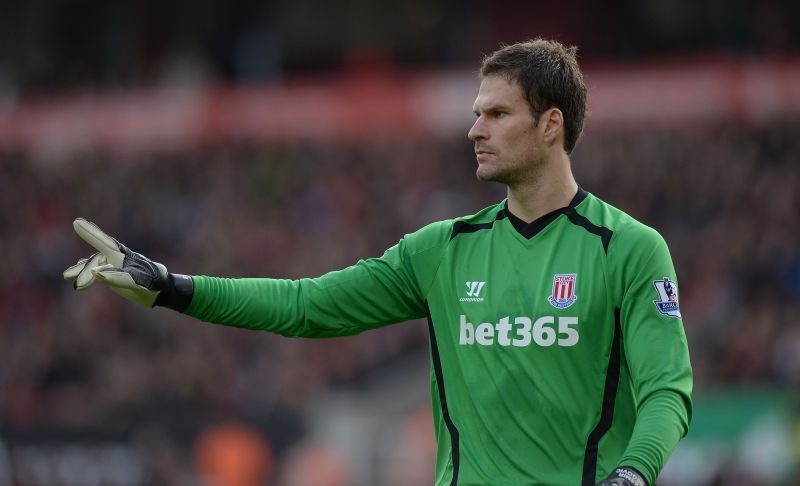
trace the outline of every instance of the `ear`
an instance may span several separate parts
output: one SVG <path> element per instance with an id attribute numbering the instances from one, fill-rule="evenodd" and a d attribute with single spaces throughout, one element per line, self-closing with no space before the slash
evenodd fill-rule
<path id="1" fill-rule="evenodd" d="M 553 107 L 545 111 L 540 117 L 539 123 L 542 129 L 542 133 L 544 142 L 550 145 L 563 138 L 564 121 L 562 112 L 557 108 Z"/>

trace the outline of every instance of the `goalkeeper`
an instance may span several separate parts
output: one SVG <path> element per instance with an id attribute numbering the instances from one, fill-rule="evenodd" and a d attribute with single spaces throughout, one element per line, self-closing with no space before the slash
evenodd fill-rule
<path id="1" fill-rule="evenodd" d="M 83 218 L 74 222 L 75 231 L 98 252 L 63 272 L 82 291 L 98 280 L 127 299 L 145 306 L 164 306 L 208 322 L 304 337 L 345 336 L 424 316 L 429 324 L 432 402 L 437 444 L 435 485 L 652 485 L 680 438 L 686 434 L 691 416 L 692 374 L 678 300 L 678 286 L 670 254 L 661 235 L 579 187 L 572 174 L 569 156 L 582 131 L 587 92 L 573 49 L 552 41 L 538 39 L 501 48 L 483 60 L 479 92 L 473 106 L 476 118 L 468 136 L 475 146 L 478 179 L 506 184 L 508 198 L 473 215 L 434 223 L 404 237 L 382 255 L 311 280 L 235 279 L 170 274 L 164 266 L 130 250 Z"/>

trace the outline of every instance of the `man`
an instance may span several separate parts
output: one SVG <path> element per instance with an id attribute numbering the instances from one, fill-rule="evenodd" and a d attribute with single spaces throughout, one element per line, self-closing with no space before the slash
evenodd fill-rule
<path id="1" fill-rule="evenodd" d="M 75 221 L 75 230 L 99 252 L 64 272 L 80 291 L 98 280 L 130 300 L 148 306 L 166 306 L 205 321 L 274 332 L 287 336 L 326 337 L 344 336 L 406 320 L 427 316 L 430 334 L 431 386 L 437 445 L 436 485 L 498 484 L 593 485 L 638 485 L 652 484 L 678 441 L 687 431 L 691 413 L 692 374 L 677 298 L 676 278 L 667 246 L 658 233 L 581 189 L 572 177 L 569 156 L 582 130 L 586 100 L 586 88 L 573 49 L 552 41 L 539 39 L 504 47 L 484 59 L 479 91 L 473 107 L 477 119 L 468 134 L 475 146 L 478 179 L 506 184 L 508 199 L 470 216 L 434 223 L 404 237 L 383 255 L 315 279 L 288 280 L 193 277 L 169 274 L 165 267 L 131 251 L 82 218 Z"/>

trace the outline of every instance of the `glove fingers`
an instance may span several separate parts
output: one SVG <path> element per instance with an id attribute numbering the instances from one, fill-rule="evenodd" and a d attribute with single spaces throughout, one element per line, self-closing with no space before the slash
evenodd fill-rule
<path id="1" fill-rule="evenodd" d="M 107 263 L 94 267 L 91 271 L 95 276 L 96 278 L 100 272 L 112 271 L 123 271 L 120 269 L 113 266 L 115 265 L 108 263 Z"/>
<path id="2" fill-rule="evenodd" d="M 106 265 L 93 270 L 96 279 L 109 286 L 114 292 L 131 301 L 147 307 L 152 307 L 158 295 L 159 291 L 151 291 L 137 284 L 129 273 L 123 271 L 110 265 Z"/>
<path id="3" fill-rule="evenodd" d="M 74 289 L 82 291 L 88 289 L 93 284 L 95 280 L 92 270 L 93 269 L 99 266 L 107 263 L 105 256 L 99 253 L 94 253 L 87 261 L 84 266 L 78 274 L 74 282 Z"/>
<path id="4" fill-rule="evenodd" d="M 67 268 L 62 274 L 64 279 L 70 281 L 74 281 L 77 277 L 79 273 L 83 270 L 86 264 L 89 260 L 89 258 L 82 258 L 75 264 Z"/>
<path id="5" fill-rule="evenodd" d="M 108 285 L 113 286 L 138 287 L 130 274 L 119 269 L 110 264 L 108 264 L 94 269 L 93 273 L 97 279 Z"/>
<path id="6" fill-rule="evenodd" d="M 105 233 L 95 224 L 83 218 L 78 218 L 73 221 L 73 226 L 77 234 L 85 241 L 92 246 L 102 254 L 105 255 L 108 261 L 118 267 L 123 266 L 124 255 L 120 250 L 119 245 L 116 240 Z"/>

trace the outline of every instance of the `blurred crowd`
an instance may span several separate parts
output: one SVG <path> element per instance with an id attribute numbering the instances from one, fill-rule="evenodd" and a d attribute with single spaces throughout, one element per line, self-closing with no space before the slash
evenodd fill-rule
<path id="1" fill-rule="evenodd" d="M 435 220 L 472 213 L 505 197 L 502 186 L 477 182 L 471 145 L 465 138 L 422 140 L 378 140 L 357 146 L 274 145 L 229 144 L 112 158 L 104 153 L 85 154 L 65 160 L 31 160 L 22 154 L 0 153 L 0 357 L 0 440 L 12 445 L 47 440 L 119 440 L 132 444 L 145 468 L 138 473 L 154 484 L 189 484 L 199 474 L 209 477 L 231 470 L 283 484 L 349 484 L 348 471 L 335 451 L 304 440 L 310 403 L 330 390 L 358 390 L 364 380 L 406 357 L 424 355 L 428 339 L 423 323 L 407 323 L 335 341 L 291 340 L 267 334 L 199 323 L 167 310 L 138 309 L 99 285 L 78 295 L 61 277 L 61 271 L 91 251 L 72 231 L 71 220 L 83 215 L 127 245 L 179 273 L 237 277 L 258 276 L 296 278 L 320 275 L 381 253 L 405 234 Z M 799 120 L 783 120 L 750 127 L 731 122 L 709 127 L 597 129 L 585 135 L 572 157 L 576 178 L 584 188 L 659 230 L 670 245 L 679 280 L 679 293 L 698 389 L 735 384 L 800 386 L 800 140 Z M 412 410 L 403 427 L 415 452 L 432 450 L 429 410 Z M 421 471 L 387 461 L 386 484 L 414 484 Z M 309 463 L 327 466 L 324 483 L 313 477 L 302 482 Z M 241 454 L 213 453 L 220 441 L 248 450 Z M 0 447 L 0 481 L 4 463 Z"/>
<path id="2" fill-rule="evenodd" d="M 242 83 L 279 79 L 291 74 L 328 72 L 363 64 L 392 64 L 415 69 L 466 66 L 473 70 L 480 53 L 490 52 L 502 42 L 512 42 L 538 35 L 557 38 L 581 47 L 581 59 L 646 59 L 661 55 L 694 57 L 710 53 L 769 56 L 800 50 L 800 5 L 792 0 L 768 0 L 731 2 L 709 1 L 684 2 L 678 9 L 669 0 L 618 0 L 600 3 L 587 0 L 568 0 L 552 6 L 528 2 L 487 3 L 474 0 L 396 1 L 352 0 L 338 2 L 249 0 L 194 2 L 179 0 L 166 3 L 150 0 L 37 0 L 13 1 L 4 2 L 0 23 L 0 109 L 4 98 L 42 97 L 51 93 L 212 82 Z"/>

